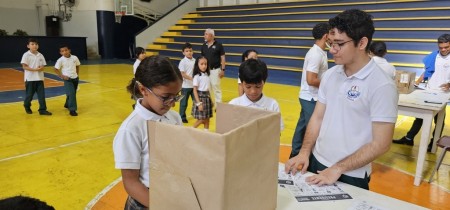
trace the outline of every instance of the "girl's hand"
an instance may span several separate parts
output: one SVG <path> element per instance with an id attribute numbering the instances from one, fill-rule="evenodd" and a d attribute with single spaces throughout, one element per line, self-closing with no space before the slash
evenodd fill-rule
<path id="1" fill-rule="evenodd" d="M 200 104 L 198 107 L 199 112 L 200 111 L 203 111 L 203 104 Z"/>

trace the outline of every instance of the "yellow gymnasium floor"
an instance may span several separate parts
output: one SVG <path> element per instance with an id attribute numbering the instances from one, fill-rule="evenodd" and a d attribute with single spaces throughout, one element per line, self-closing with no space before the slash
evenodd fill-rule
<path id="1" fill-rule="evenodd" d="M 65 98 L 64 94 L 47 99 L 48 110 L 53 112 L 53 116 L 40 116 L 37 111 L 38 105 L 37 100 L 33 101 L 33 115 L 26 114 L 21 102 L 0 103 L 0 198 L 22 194 L 38 198 L 47 202 L 57 209 L 83 209 L 87 206 L 93 206 L 96 198 L 99 198 L 117 183 L 120 173 L 114 166 L 112 147 L 112 140 L 119 126 L 132 110 L 130 95 L 124 90 L 132 75 L 132 66 L 128 64 L 104 64 L 100 65 L 82 65 L 80 79 L 86 82 L 81 84 L 77 95 L 79 116 L 72 118 L 63 106 Z M 450 158 L 447 156 L 434 182 L 430 185 L 425 182 L 419 187 L 412 186 L 412 179 L 410 175 L 414 173 L 418 146 L 411 147 L 402 145 L 392 145 L 391 150 L 376 161 L 375 173 L 383 175 L 391 170 L 396 172 L 389 179 L 373 176 L 372 182 L 377 182 L 382 189 L 377 191 L 435 209 L 445 209 L 444 204 L 450 203 Z M 289 145 L 299 116 L 298 87 L 294 86 L 267 83 L 265 87 L 265 94 L 276 99 L 280 104 L 285 127 L 281 137 L 281 145 Z M 222 87 L 225 103 L 237 96 L 237 83 L 235 78 L 223 78 Z M 16 87 L 13 83 L 23 83 L 23 76 L 6 78 L 5 69 L 0 69 L 0 93 L 5 92 L 9 85 Z M 399 116 L 394 138 L 398 138 L 405 134 L 414 118 Z M 428 152 L 426 159 L 424 177 L 428 180 L 437 155 Z M 279 150 L 288 155 L 289 147 L 281 146 Z M 444 135 L 450 135 L 450 130 L 447 125 L 444 130 Z M 416 197 L 424 201 L 408 200 L 408 197 Z M 52 67 L 47 67 L 46 72 L 53 73 Z M 4 102 L 6 96 L 0 94 L 0 100 Z M 190 116 L 188 126 L 195 121 Z M 445 125 L 450 124 L 448 116 Z M 212 129 L 215 127 L 213 118 Z M 286 157 L 279 158 L 285 161 Z M 56 82 L 50 78 L 50 82 Z"/>

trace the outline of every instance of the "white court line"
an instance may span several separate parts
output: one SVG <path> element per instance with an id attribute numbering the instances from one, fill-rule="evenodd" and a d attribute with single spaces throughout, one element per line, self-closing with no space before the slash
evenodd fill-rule
<path id="1" fill-rule="evenodd" d="M 106 137 L 112 136 L 116 133 L 112 133 L 110 134 L 109 134 L 92 138 L 82 140 L 65 144 L 63 144 L 59 146 L 47 148 L 31 152 L 19 155 L 6 158 L 2 159 L 0 159 L 0 163 L 1 162 L 7 161 L 15 159 L 29 156 L 47 151 L 54 150 L 82 143 L 100 139 Z"/>
<path id="2" fill-rule="evenodd" d="M 122 177 L 120 177 L 114 181 L 106 187 L 99 193 L 89 202 L 85 208 L 85 210 L 90 210 L 100 199 L 116 185 L 121 181 L 122 181 Z"/>

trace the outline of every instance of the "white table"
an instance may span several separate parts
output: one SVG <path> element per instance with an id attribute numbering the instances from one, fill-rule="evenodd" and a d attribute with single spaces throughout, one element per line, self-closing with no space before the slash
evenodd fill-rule
<path id="1" fill-rule="evenodd" d="M 393 198 L 371 191 L 367 190 L 344 183 L 340 182 L 337 182 L 337 185 L 344 191 L 352 197 L 352 199 L 337 200 L 325 201 L 320 201 L 298 202 L 292 194 L 285 188 L 278 186 L 277 202 L 277 206 L 276 210 L 295 210 L 302 209 L 339 210 L 349 210 L 350 207 L 356 203 L 363 201 L 365 201 L 371 205 L 384 209 L 402 209 L 415 210 L 426 209 L 426 208 L 410 203 Z M 307 175 L 313 175 L 310 171 Z M 280 163 L 281 166 L 285 164 Z"/>
<path id="2" fill-rule="evenodd" d="M 422 131 L 419 146 L 418 156 L 415 176 L 414 185 L 419 186 L 422 178 L 423 168 L 429 140 L 434 116 L 438 115 L 434 138 L 434 140 L 438 140 L 440 138 L 440 134 L 443 127 L 445 108 L 450 97 L 450 93 L 447 92 L 415 89 L 411 94 L 399 94 L 398 113 L 400 115 L 410 116 L 423 119 Z M 436 153 L 436 145 L 433 143 L 432 153 Z M 426 103 L 425 101 L 438 102 L 436 103 Z"/>

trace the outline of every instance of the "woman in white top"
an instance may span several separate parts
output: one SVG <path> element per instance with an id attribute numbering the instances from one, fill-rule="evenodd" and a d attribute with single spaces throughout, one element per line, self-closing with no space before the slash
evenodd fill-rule
<path id="1" fill-rule="evenodd" d="M 373 41 L 369 48 L 370 52 L 370 54 L 377 65 L 383 70 L 390 76 L 394 79 L 396 70 L 394 66 L 387 61 L 384 57 L 386 55 L 387 51 L 386 44 L 382 41 Z"/>

